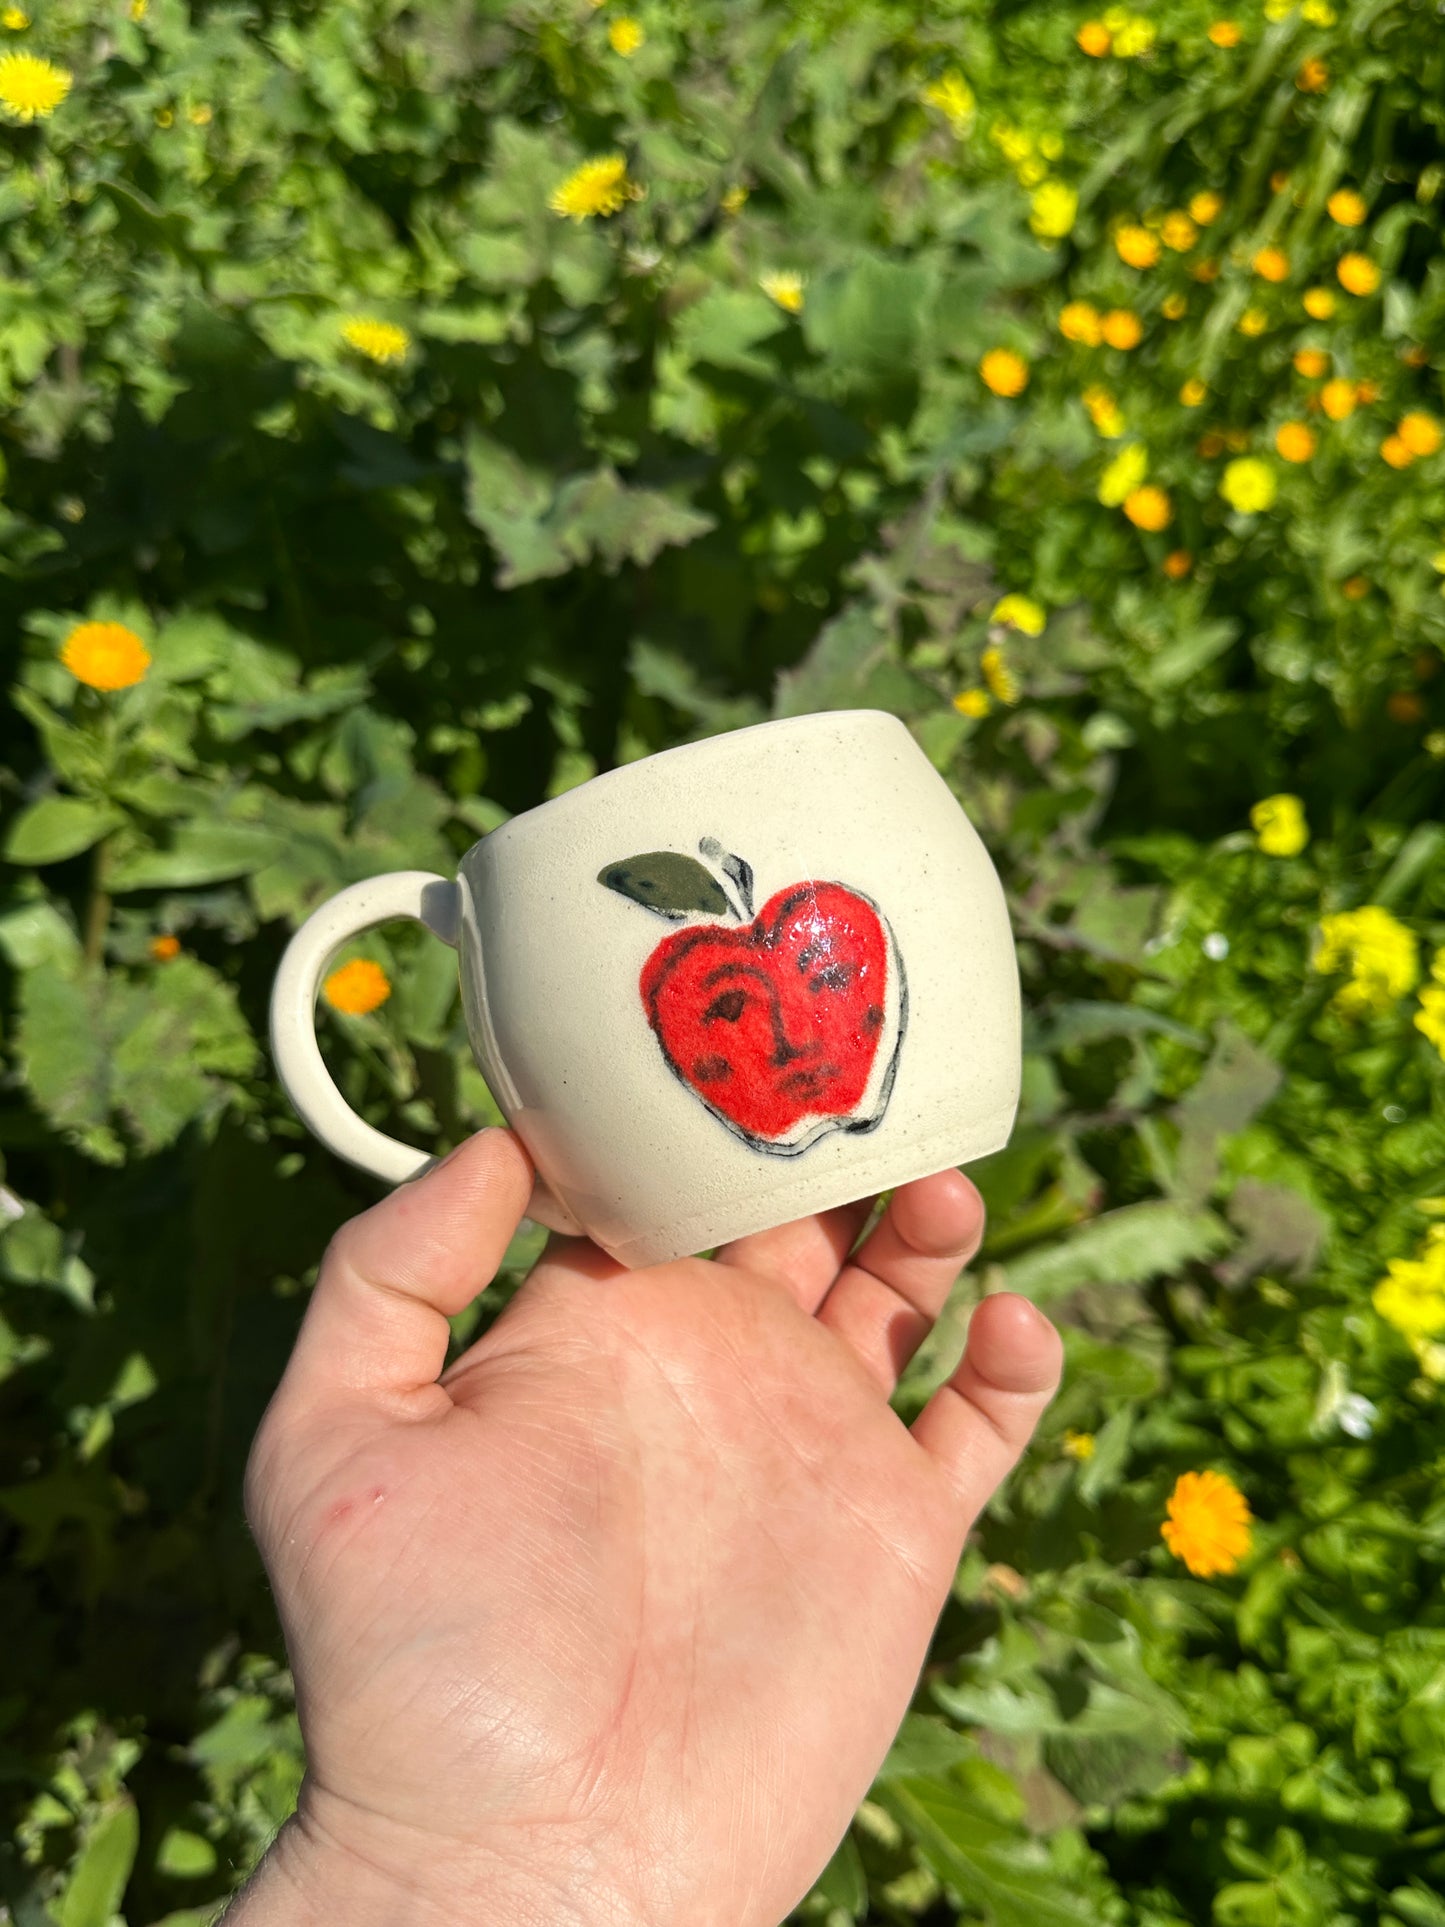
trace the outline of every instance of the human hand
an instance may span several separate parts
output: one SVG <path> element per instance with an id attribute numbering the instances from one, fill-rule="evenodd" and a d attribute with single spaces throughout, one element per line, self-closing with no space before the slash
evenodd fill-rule
<path id="1" fill-rule="evenodd" d="M 809 1890 L 839 1842 L 902 1723 L 973 1520 L 1019 1456 L 1059 1381 L 1061 1347 L 1053 1327 L 1022 1297 L 990 1295 L 973 1314 L 963 1361 L 908 1428 L 887 1401 L 983 1232 L 979 1194 L 957 1170 L 903 1186 L 852 1261 L 847 1257 L 869 1207 L 848 1207 L 737 1241 L 716 1255 L 629 1272 L 582 1239 L 555 1239 L 502 1316 L 443 1374 L 448 1324 L 492 1278 L 530 1196 L 532 1168 L 516 1136 L 497 1128 L 342 1227 L 327 1252 L 294 1352 L 252 1449 L 245 1501 L 282 1617 L 308 1760 L 298 1808 L 227 1917 L 230 1927 L 482 1921 L 504 1927 L 776 1927 Z"/>

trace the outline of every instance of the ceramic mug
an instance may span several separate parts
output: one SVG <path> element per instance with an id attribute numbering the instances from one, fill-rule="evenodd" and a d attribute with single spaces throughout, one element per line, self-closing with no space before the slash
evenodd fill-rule
<path id="1" fill-rule="evenodd" d="M 313 1030 L 316 992 L 337 949 L 359 932 L 392 918 L 413 917 L 458 951 L 466 1026 L 479 1068 L 539 1174 L 529 1214 L 552 1229 L 585 1234 L 628 1267 L 661 1262 L 860 1198 L 1003 1148 L 1011 1133 L 1021 1082 L 1021 1010 L 1016 959 L 1002 887 L 983 844 L 943 780 L 901 722 L 883 711 L 808 714 L 711 737 L 611 770 L 503 824 L 465 853 L 455 882 L 420 871 L 377 876 L 340 892 L 302 925 L 286 950 L 273 990 L 270 1039 L 281 1080 L 302 1120 L 335 1154 L 393 1184 L 430 1168 L 430 1154 L 381 1134 L 349 1109 L 326 1070 Z"/>

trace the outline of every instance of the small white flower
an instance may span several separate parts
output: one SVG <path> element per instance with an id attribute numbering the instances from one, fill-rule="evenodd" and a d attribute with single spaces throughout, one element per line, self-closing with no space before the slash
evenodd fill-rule
<path id="1" fill-rule="evenodd" d="M 1340 1430 L 1356 1440 L 1367 1440 L 1372 1434 L 1379 1410 L 1372 1401 L 1360 1394 L 1350 1393 L 1341 1400 L 1336 1408 L 1335 1417 Z"/>
<path id="2" fill-rule="evenodd" d="M 1229 955 L 1230 945 L 1228 938 L 1222 932 L 1211 932 L 1203 940 L 1202 948 L 1205 956 L 1214 961 L 1221 961 Z"/>

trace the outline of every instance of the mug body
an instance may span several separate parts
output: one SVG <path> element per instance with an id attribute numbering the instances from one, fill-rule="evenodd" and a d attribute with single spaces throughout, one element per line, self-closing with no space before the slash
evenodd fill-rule
<path id="1" fill-rule="evenodd" d="M 607 773 L 499 827 L 470 850 L 460 866 L 462 993 L 479 1069 L 554 1195 L 594 1241 L 629 1267 L 660 1262 L 866 1196 L 1002 1148 L 1012 1130 L 1021 1079 L 1021 1014 L 1016 959 L 1002 888 L 984 846 L 946 785 L 898 718 L 876 711 L 836 711 L 767 723 L 661 753 Z"/>

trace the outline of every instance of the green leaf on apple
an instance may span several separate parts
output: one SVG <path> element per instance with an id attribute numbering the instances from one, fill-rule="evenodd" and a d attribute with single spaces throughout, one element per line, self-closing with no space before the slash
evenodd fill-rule
<path id="1" fill-rule="evenodd" d="M 737 914 L 714 876 L 695 858 L 678 852 L 656 851 L 613 862 L 598 872 L 599 883 L 673 921 L 694 913 L 724 916 Z"/>

